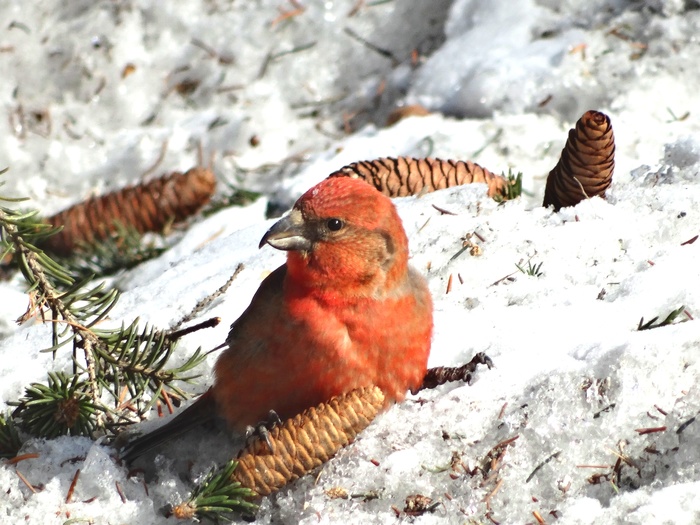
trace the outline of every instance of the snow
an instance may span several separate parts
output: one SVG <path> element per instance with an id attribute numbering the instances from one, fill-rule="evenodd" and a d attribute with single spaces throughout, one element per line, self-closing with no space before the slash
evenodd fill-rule
<path id="1" fill-rule="evenodd" d="M 366 2 L 350 17 L 355 1 L 306 2 L 306 12 L 283 20 L 279 16 L 295 7 L 280 0 L 249 2 L 76 2 L 7 0 L 0 7 L 4 28 L 0 36 L 0 99 L 7 118 L 0 119 L 0 167 L 9 166 L 2 195 L 32 197 L 31 204 L 48 215 L 87 197 L 172 170 L 181 170 L 211 159 L 219 180 L 236 181 L 265 195 L 248 207 L 227 209 L 193 225 L 169 252 L 116 278 L 123 295 L 110 318 L 116 324 L 134 319 L 169 327 L 225 282 L 240 262 L 245 266 L 232 287 L 197 319 L 220 316 L 222 325 L 183 338 L 175 360 L 219 344 L 266 274 L 284 261 L 284 254 L 256 245 L 269 225 L 266 208 L 286 207 L 308 187 L 349 162 L 385 156 L 406 155 L 469 159 L 497 172 L 513 168 L 524 173 L 525 196 L 498 206 L 478 184 L 396 201 L 411 243 L 412 264 L 427 276 L 435 302 L 435 332 L 429 365 L 458 365 L 483 350 L 497 367 L 479 370 L 472 385 L 452 384 L 423 392 L 388 410 L 315 476 L 307 476 L 262 502 L 258 521 L 285 523 L 392 523 L 410 495 L 421 494 L 441 502 L 434 512 L 409 519 L 417 523 L 535 523 L 535 511 L 548 523 L 697 523 L 700 519 L 700 422 L 683 425 L 700 412 L 700 327 L 684 313 L 674 325 L 637 332 L 638 321 L 666 315 L 682 305 L 696 319 L 700 313 L 700 242 L 682 244 L 700 233 L 700 99 L 697 95 L 700 17 L 698 2 L 599 0 Z M 148 484 L 114 461 L 114 450 L 85 438 L 29 440 L 22 451 L 39 457 L 0 466 L 0 522 L 64 523 L 71 518 L 96 523 L 166 523 L 160 507 L 183 500 L 199 476 L 234 455 L 238 444 L 223 431 L 183 438 L 138 465 L 147 469 Z M 611 116 L 617 144 L 614 181 L 606 195 L 557 212 L 540 207 L 545 181 L 576 119 L 587 109 L 599 109 Z M 38 352 L 49 345 L 48 326 L 14 323 L 28 304 L 19 277 L 0 284 L 0 409 L 19 397 L 30 382 L 45 380 L 46 370 L 67 368 L 70 356 Z M 434 114 L 384 127 L 386 117 L 397 105 L 421 103 Z M 497 444 L 514 437 L 495 475 L 471 474 Z M 455 255 L 470 232 L 481 235 L 482 256 Z M 626 459 L 616 486 L 595 476 L 612 468 L 622 453 Z M 342 486 L 351 494 L 377 493 L 377 498 L 330 499 L 325 490 Z M 518 272 L 518 268 L 542 263 L 540 278 Z M 77 468 L 82 470 L 71 502 L 64 501 Z M 33 495 L 18 477 L 17 470 L 41 490 Z M 359 38 L 390 52 L 388 56 L 368 49 Z M 663 426 L 667 431 L 641 434 L 635 430 Z M 186 80 L 195 86 L 190 93 L 175 90 Z M 189 390 L 200 393 L 208 386 L 205 378 Z M 206 379 L 216 355 L 201 368 Z"/>

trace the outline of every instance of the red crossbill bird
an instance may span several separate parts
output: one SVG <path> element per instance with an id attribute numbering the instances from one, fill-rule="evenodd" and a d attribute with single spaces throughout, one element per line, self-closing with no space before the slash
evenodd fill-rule
<path id="1" fill-rule="evenodd" d="M 425 279 L 408 264 L 408 240 L 395 207 L 391 200 L 364 181 L 343 177 L 327 179 L 310 189 L 297 201 L 292 210 L 266 232 L 259 244 L 287 251 L 287 261 L 264 279 L 245 312 L 233 323 L 214 370 L 214 385 L 194 403 L 168 423 L 128 445 L 124 458 L 130 460 L 160 443 L 216 416 L 224 418 L 232 430 L 240 431 L 267 418 L 272 409 L 284 420 L 335 396 L 363 386 L 378 385 L 389 403 L 403 400 L 407 391 L 420 387 L 426 371 L 433 326 L 431 297 Z"/>

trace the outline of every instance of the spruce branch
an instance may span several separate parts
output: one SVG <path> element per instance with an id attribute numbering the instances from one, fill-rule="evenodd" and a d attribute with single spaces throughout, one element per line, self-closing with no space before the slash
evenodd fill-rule
<path id="1" fill-rule="evenodd" d="M 0 457 L 7 458 L 11 458 L 16 456 L 23 444 L 18 431 L 15 420 L 9 415 L 0 414 Z"/>
<path id="2" fill-rule="evenodd" d="M 211 216 L 223 209 L 234 206 L 244 206 L 253 202 L 261 196 L 261 193 L 243 189 L 228 181 L 224 182 L 224 189 L 218 195 L 214 196 L 208 204 L 202 211 L 202 216 L 207 217 Z"/>
<path id="3" fill-rule="evenodd" d="M 85 382 L 80 380 L 78 375 L 69 376 L 63 373 L 56 373 L 50 372 L 47 385 L 39 383 L 34 383 L 26 389 L 24 398 L 17 404 L 18 408 L 15 412 L 21 412 L 22 422 L 30 433 L 48 438 L 52 438 L 62 435 L 77 435 L 92 436 L 100 419 L 95 415 L 103 410 L 101 406 L 90 401 L 90 387 Z"/>
<path id="4" fill-rule="evenodd" d="M 40 303 L 46 304 L 51 312 L 54 323 L 52 327 L 53 345 L 49 350 L 55 352 L 61 346 L 77 338 L 74 343 L 75 347 L 82 347 L 88 378 L 88 387 L 93 404 L 97 406 L 101 405 L 100 398 L 100 390 L 97 379 L 94 353 L 90 350 L 100 348 L 102 344 L 95 334 L 85 326 L 69 307 L 74 301 L 63 301 L 78 289 L 73 286 L 66 292 L 59 292 L 50 281 L 43 269 L 54 265 L 45 263 L 51 259 L 32 250 L 21 240 L 20 232 L 8 230 L 12 226 L 8 224 L 4 226 L 11 236 L 16 248 L 21 257 L 20 267 L 25 278 L 30 284 L 30 289 L 35 289 L 39 292 Z M 108 294 L 106 300 L 100 299 L 98 304 L 93 305 L 92 313 L 99 313 L 98 318 L 103 318 L 116 303 L 118 299 L 118 292 L 114 290 Z M 59 332 L 60 328 L 58 322 L 66 322 L 72 330 L 61 343 L 58 338 L 67 331 Z M 65 284 L 74 285 L 72 278 L 65 273 L 65 279 L 61 279 Z M 102 414 L 97 415 L 97 425 L 102 427 L 103 421 Z M 61 272 L 53 271 L 51 275 L 58 277 Z M 81 293 L 79 300 L 85 300 L 87 296 Z"/>
<path id="5" fill-rule="evenodd" d="M 138 320 L 115 329 L 97 329 L 98 324 L 105 320 L 119 298 L 118 290 L 107 290 L 104 283 L 92 285 L 93 275 L 76 276 L 61 262 L 55 261 L 39 248 L 46 237 L 57 230 L 41 222 L 35 212 L 19 212 L 0 205 L 0 250 L 4 255 L 11 254 L 28 284 L 29 306 L 17 322 L 25 322 L 36 316 L 52 325 L 51 347 L 45 350 L 56 354 L 61 347 L 72 342 L 72 374 L 50 373 L 47 384 L 33 384 L 26 389 L 24 398 L 13 404 L 18 406 L 13 415 L 21 421 L 30 432 L 45 438 L 67 433 L 93 435 L 98 432 L 115 431 L 117 427 L 145 413 L 159 397 L 188 397 L 174 382 L 194 379 L 193 369 L 206 358 L 200 348 L 182 364 L 173 368 L 166 367 L 177 340 L 189 331 L 163 331 L 150 326 L 140 327 Z M 0 198 L 4 202 L 15 202 L 19 200 Z M 202 327 L 213 326 L 217 323 L 207 322 Z M 127 391 L 131 398 L 123 399 Z M 151 400 L 143 402 L 150 394 Z"/>
<path id="6" fill-rule="evenodd" d="M 256 493 L 252 490 L 243 486 L 232 477 L 234 472 L 238 465 L 237 460 L 230 460 L 222 467 L 213 469 L 207 475 L 196 487 L 188 500 L 176 506 L 171 509 L 172 515 L 179 519 L 208 518 L 215 521 L 227 519 L 234 513 L 241 513 L 247 515 L 251 515 L 256 511 L 258 506 L 250 501 L 256 497 Z"/>
<path id="7" fill-rule="evenodd" d="M 170 247 L 171 241 L 166 241 L 160 246 L 153 240 L 144 243 L 144 235 L 134 227 L 117 222 L 113 226 L 113 232 L 106 238 L 90 244 L 78 241 L 70 256 L 60 258 L 61 262 L 70 270 L 71 274 L 92 279 L 98 277 L 113 275 L 120 270 L 128 270 L 144 262 L 159 256 Z"/>
<path id="8" fill-rule="evenodd" d="M 189 373 L 207 357 L 199 347 L 183 364 L 175 368 L 165 368 L 168 362 L 177 340 L 171 333 L 147 326 L 140 329 L 137 318 L 132 324 L 117 331 L 96 331 L 106 348 L 99 347 L 95 349 L 99 355 L 105 379 L 112 383 L 107 387 L 117 399 L 124 383 L 128 386 L 132 401 L 140 401 L 147 392 L 157 393 L 149 404 L 141 408 L 139 412 L 145 412 L 160 394 L 163 388 L 167 388 L 178 397 L 186 398 L 187 394 L 172 383 L 176 381 L 188 382 L 199 376 Z"/>
<path id="9" fill-rule="evenodd" d="M 36 290 L 40 310 L 46 305 L 51 312 L 53 321 L 63 320 L 73 328 L 72 333 L 63 343 L 59 343 L 59 326 L 57 322 L 52 325 L 53 352 L 61 345 L 77 337 L 86 341 L 84 354 L 89 380 L 89 389 L 92 401 L 96 405 L 100 405 L 100 393 L 95 374 L 94 358 L 89 350 L 91 346 L 98 346 L 99 342 L 92 332 L 84 327 L 62 299 L 67 295 L 59 290 L 50 282 L 50 277 L 63 284 L 72 288 L 75 283 L 70 275 L 42 251 L 26 240 L 33 236 L 39 239 L 53 232 L 54 228 L 42 227 L 41 223 L 33 224 L 27 221 L 37 215 L 35 211 L 23 214 L 0 206 L 0 224 L 3 239 L 18 257 L 20 269 L 30 287 L 30 291 Z M 107 312 L 116 302 L 118 295 L 115 290 L 112 295 L 112 301 L 106 304 Z M 101 423 L 102 418 L 99 414 L 97 423 Z"/>

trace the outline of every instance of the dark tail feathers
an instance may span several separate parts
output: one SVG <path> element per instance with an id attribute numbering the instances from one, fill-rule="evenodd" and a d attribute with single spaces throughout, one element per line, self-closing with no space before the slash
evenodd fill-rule
<path id="1" fill-rule="evenodd" d="M 120 454 L 120 458 L 127 463 L 131 462 L 152 449 L 183 434 L 196 427 L 200 427 L 216 418 L 216 405 L 210 389 L 192 404 L 165 424 L 146 434 L 136 437 L 125 445 Z"/>

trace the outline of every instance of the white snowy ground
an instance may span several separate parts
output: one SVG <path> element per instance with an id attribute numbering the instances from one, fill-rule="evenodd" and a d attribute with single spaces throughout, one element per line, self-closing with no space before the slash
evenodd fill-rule
<path id="1" fill-rule="evenodd" d="M 485 196 L 484 186 L 463 187 L 396 201 L 411 241 L 412 263 L 427 275 L 435 301 L 435 332 L 430 365 L 457 365 L 484 350 L 497 368 L 478 372 L 473 386 L 454 384 L 422 393 L 383 414 L 355 442 L 324 467 L 317 480 L 308 476 L 263 502 L 258 521 L 282 523 L 536 523 L 535 511 L 548 523 L 700 523 L 700 420 L 685 424 L 700 411 L 700 324 L 700 269 L 700 242 L 681 245 L 700 233 L 700 43 L 700 4 L 695 0 L 604 1 L 488 0 L 362 2 L 351 17 L 355 1 L 306 2 L 307 11 L 285 20 L 275 20 L 295 6 L 282 0 L 247 2 L 135 0 L 131 2 L 7 0 L 0 5 L 0 99 L 5 116 L 0 121 L 0 167 L 9 166 L 2 195 L 32 197 L 32 205 L 50 214 L 90 195 L 196 163 L 199 145 L 221 180 L 236 180 L 267 195 L 247 208 L 226 210 L 193 226 L 174 249 L 117 279 L 124 295 L 110 317 L 116 325 L 136 316 L 165 328 L 226 281 L 239 262 L 246 266 L 228 293 L 201 316 L 221 316 L 222 326 L 183 339 L 178 357 L 219 344 L 265 274 L 283 261 L 283 254 L 255 246 L 270 223 L 264 219 L 267 202 L 288 204 L 312 184 L 351 161 L 403 154 L 474 160 L 496 172 L 512 167 L 525 173 L 527 197 L 499 206 Z M 195 478 L 235 452 L 225 435 L 189 436 L 161 451 L 148 487 L 113 461 L 113 450 L 85 439 L 30 440 L 22 451 L 39 453 L 39 458 L 0 467 L 0 523 L 166 523 L 157 509 L 185 498 Z M 569 128 L 586 109 L 601 109 L 611 116 L 617 140 L 617 169 L 606 200 L 594 199 L 556 213 L 540 207 L 546 173 L 555 164 Z M 18 278 L 0 284 L 0 410 L 50 370 L 68 366 L 67 354 L 54 361 L 38 351 L 49 344 L 47 326 L 13 324 L 27 306 L 22 284 Z M 515 437 L 495 478 L 469 474 L 498 442 Z M 435 114 L 381 128 L 390 109 L 408 103 L 421 103 Z M 440 501 L 434 512 L 413 518 L 395 513 L 415 493 Z M 680 324 L 638 332 L 638 320 L 665 315 L 684 304 Z M 483 255 L 453 257 L 468 232 L 481 234 Z M 343 486 L 351 495 L 376 492 L 377 498 L 330 499 L 325 490 Z M 621 454 L 625 459 L 617 485 L 591 477 L 609 473 Z M 82 470 L 71 504 L 64 501 L 76 469 Z M 542 263 L 540 277 L 526 276 L 517 267 Z M 33 495 L 19 479 L 16 470 L 41 489 Z M 666 430 L 642 435 L 636 429 L 666 426 Z M 371 50 L 355 34 L 390 53 Z M 191 460 L 188 479 L 177 474 Z"/>

